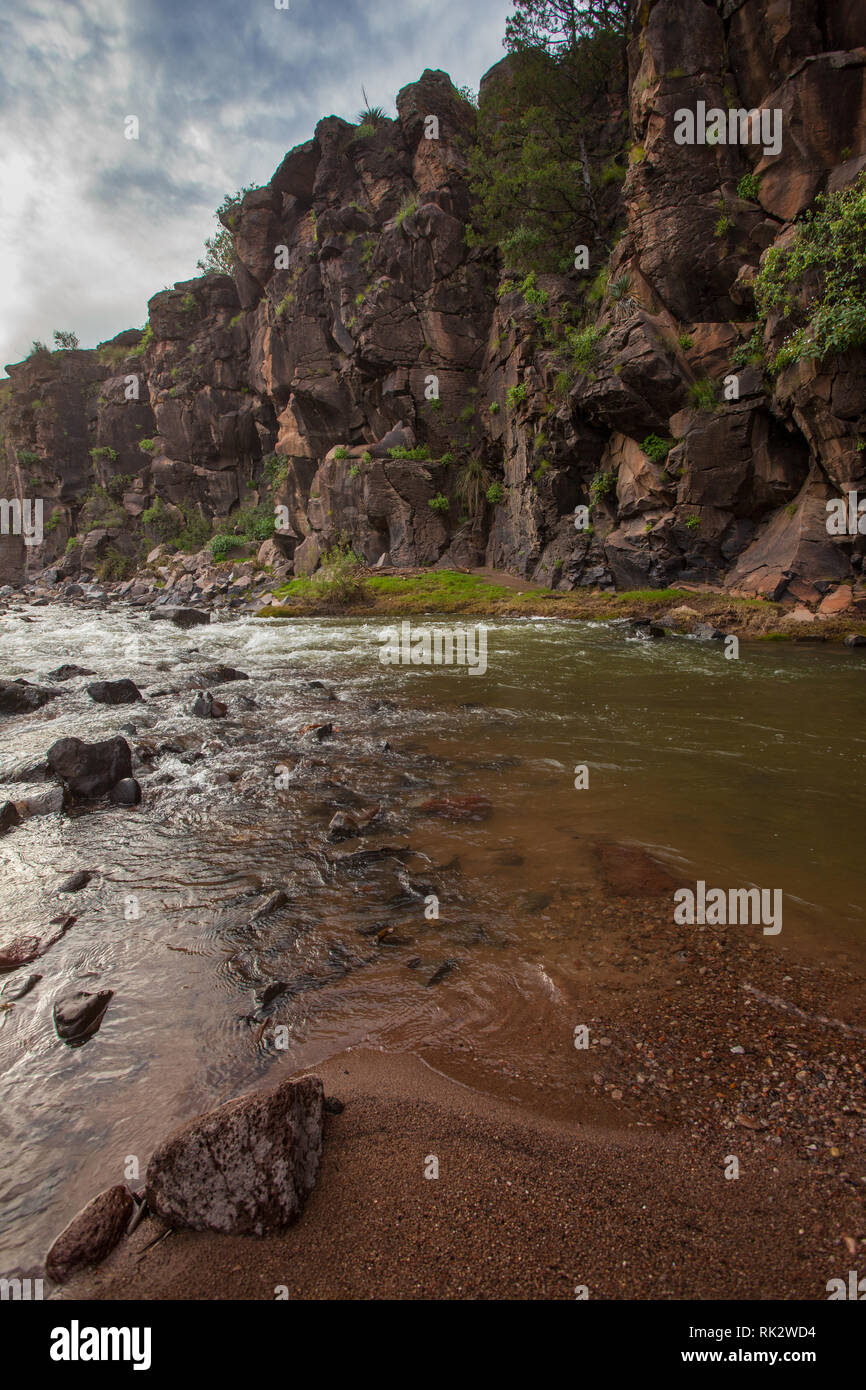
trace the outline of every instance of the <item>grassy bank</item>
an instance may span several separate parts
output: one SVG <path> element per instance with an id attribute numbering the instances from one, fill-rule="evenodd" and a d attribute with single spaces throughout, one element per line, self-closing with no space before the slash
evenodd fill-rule
<path id="1" fill-rule="evenodd" d="M 782 605 L 753 598 L 735 598 L 723 593 L 677 589 L 623 591 L 614 595 L 592 590 L 569 592 L 536 587 L 522 587 L 508 575 L 500 582 L 474 574 L 444 570 L 418 570 L 365 577 L 355 592 L 343 602 L 322 593 L 313 579 L 297 578 L 273 592 L 279 602 L 262 608 L 257 616 L 275 618 L 336 615 L 397 617 L 459 615 L 496 618 L 542 616 L 591 621 L 607 621 L 618 618 L 656 619 L 676 608 L 686 605 L 698 615 L 695 621 L 706 621 L 728 633 L 759 640 L 787 641 L 840 640 L 850 632 L 866 634 L 866 620 L 843 617 L 794 626 Z"/>

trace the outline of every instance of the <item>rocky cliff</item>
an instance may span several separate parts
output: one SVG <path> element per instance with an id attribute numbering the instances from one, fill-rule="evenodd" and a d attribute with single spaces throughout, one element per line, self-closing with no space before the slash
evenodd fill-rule
<path id="1" fill-rule="evenodd" d="M 148 323 L 90 351 L 38 352 L 9 370 L 0 398 L 0 496 L 45 499 L 45 541 L 0 540 L 0 580 L 18 582 L 48 568 L 58 581 L 94 572 L 108 579 L 128 576 L 158 539 L 193 550 L 233 515 L 269 517 L 280 506 L 281 529 L 253 564 L 308 574 L 332 544 L 349 540 L 371 565 L 496 567 L 557 587 L 637 588 L 692 581 L 770 597 L 816 601 L 836 584 L 859 581 L 866 539 L 826 533 L 826 499 L 863 484 L 866 429 L 866 353 L 859 348 L 767 372 L 754 354 L 754 277 L 772 249 L 790 244 L 794 221 L 820 194 L 850 186 L 866 165 L 866 10 L 840 0 L 660 0 L 642 5 L 630 46 L 628 109 L 598 122 L 612 146 L 591 151 L 594 178 L 607 161 L 621 176 L 604 179 L 613 251 L 587 268 L 513 282 L 497 249 L 467 243 L 474 208 L 466 172 L 478 116 L 444 73 L 429 71 L 397 96 L 397 118 L 361 128 L 328 116 L 310 141 L 288 153 L 268 185 L 247 194 L 232 222 L 238 268 L 232 277 L 210 273 L 152 297 Z M 782 111 L 782 152 L 767 155 L 759 144 L 676 144 L 675 112 L 698 105 Z M 765 362 L 790 328 L 781 312 L 760 323 Z M 508 58 L 482 83 L 481 104 L 509 76 Z M 563 359 L 563 325 L 582 322 L 581 336 Z M 584 504 L 592 524 L 576 530 L 574 509 Z M 243 543 L 257 550 L 256 528 L 245 525 Z"/>

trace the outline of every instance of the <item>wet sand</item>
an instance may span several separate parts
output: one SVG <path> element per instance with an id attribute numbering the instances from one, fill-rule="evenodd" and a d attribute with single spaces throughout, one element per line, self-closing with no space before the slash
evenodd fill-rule
<path id="1" fill-rule="evenodd" d="M 292 1299 L 574 1299 L 581 1284 L 594 1299 L 826 1299 L 825 1282 L 849 1267 L 842 1233 L 858 1227 L 858 1199 L 829 1194 L 818 1173 L 784 1153 L 772 1163 L 745 1160 L 739 1181 L 724 1179 L 724 1146 L 715 1154 L 682 1136 L 626 1127 L 607 1129 L 558 1121 L 470 1090 L 434 1071 L 416 1056 L 350 1051 L 315 1069 L 346 1109 L 328 1117 L 320 1178 L 298 1223 L 284 1234 L 259 1240 L 174 1232 L 147 1249 L 166 1229 L 149 1217 L 101 1268 L 66 1285 L 63 1296 L 72 1299 L 274 1299 L 278 1295 Z M 439 1178 L 425 1179 L 425 1165 L 433 1154 L 439 1159 Z"/>

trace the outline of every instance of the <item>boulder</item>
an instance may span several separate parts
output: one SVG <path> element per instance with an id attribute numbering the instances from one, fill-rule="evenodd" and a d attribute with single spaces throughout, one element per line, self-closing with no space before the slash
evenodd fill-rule
<path id="1" fill-rule="evenodd" d="M 9 681 L 0 679 L 0 714 L 14 714 L 31 712 L 41 707 L 56 696 L 58 692 L 21 680 Z"/>
<path id="2" fill-rule="evenodd" d="M 7 947 L 0 947 L 0 973 L 7 973 L 33 961 L 40 955 L 42 948 L 42 942 L 40 938 L 32 935 L 15 938 Z"/>
<path id="3" fill-rule="evenodd" d="M 127 678 L 114 681 L 101 681 L 92 683 L 86 687 L 87 692 L 95 702 L 111 705 L 131 704 L 142 699 L 141 693 L 133 682 Z"/>
<path id="4" fill-rule="evenodd" d="M 5 835 L 8 831 L 16 826 L 20 823 L 21 817 L 19 812 L 14 804 L 10 802 L 5 802 L 0 805 L 0 835 Z"/>
<path id="5" fill-rule="evenodd" d="M 100 1193 L 81 1210 L 54 1241 L 46 1258 L 46 1274 L 54 1283 L 63 1284 L 79 1269 L 96 1265 L 106 1258 L 124 1236 L 135 1208 L 134 1199 L 125 1185 L 118 1184 Z"/>
<path id="6" fill-rule="evenodd" d="M 296 1219 L 316 1179 L 322 1146 L 324 1085 L 317 1077 L 307 1077 L 299 1081 L 286 1081 L 269 1094 L 251 1094 L 230 1102 L 184 1126 L 157 1148 L 147 1165 L 146 1194 L 150 1209 L 173 1226 L 232 1234 L 261 1235 L 284 1228 Z"/>
<path id="7" fill-rule="evenodd" d="M 141 787 L 134 777 L 121 779 L 110 791 L 110 798 L 113 803 L 124 806 L 138 805 L 141 801 L 142 797 Z"/>
<path id="8" fill-rule="evenodd" d="M 209 719 L 226 717 L 227 707 L 223 702 L 215 700 L 210 692 L 206 691 L 197 696 L 190 710 L 191 715 L 195 717 Z"/>
<path id="9" fill-rule="evenodd" d="M 118 737 L 90 744 L 76 738 L 60 739 L 50 747 L 46 756 L 51 771 L 66 783 L 74 796 L 84 799 L 95 798 L 108 792 L 121 781 L 132 774 L 131 751 L 125 739 Z"/>

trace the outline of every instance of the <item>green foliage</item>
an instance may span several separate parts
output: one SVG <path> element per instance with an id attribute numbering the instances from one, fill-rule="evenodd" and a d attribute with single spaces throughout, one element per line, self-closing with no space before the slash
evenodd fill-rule
<path id="1" fill-rule="evenodd" d="M 238 547 L 249 549 L 257 548 L 262 542 L 271 538 L 275 530 L 275 516 L 273 510 L 268 503 L 263 503 L 258 506 L 241 506 L 234 510 L 218 533 L 210 540 L 210 548 L 213 558 L 219 562 L 225 559 L 231 550 Z"/>
<path id="2" fill-rule="evenodd" d="M 358 477 L 361 472 L 361 468 L 359 464 L 353 464 L 349 470 L 349 477 L 354 479 Z"/>
<path id="3" fill-rule="evenodd" d="M 405 221 L 408 217 L 416 212 L 418 207 L 418 201 L 416 195 L 407 195 L 401 204 L 396 216 L 396 223 L 401 230 Z"/>
<path id="4" fill-rule="evenodd" d="M 602 236 L 594 189 L 619 179 L 619 166 L 608 158 L 605 174 L 592 172 L 587 154 L 598 110 L 624 92 L 626 83 L 626 22 L 622 12 L 627 0 L 515 0 L 515 12 L 507 23 L 506 44 L 512 55 L 508 81 L 493 84 L 480 106 L 477 141 L 469 156 L 470 185 L 476 200 L 476 222 L 466 235 L 470 245 L 499 244 L 509 269 L 525 273 L 532 270 L 568 273 L 573 270 L 573 246 L 587 241 L 586 226 L 594 243 Z"/>
<path id="5" fill-rule="evenodd" d="M 700 529 L 701 523 L 700 517 L 696 515 L 690 515 L 686 520 L 685 525 L 686 523 L 687 528 L 693 531 Z"/>
<path id="6" fill-rule="evenodd" d="M 458 470 L 455 481 L 455 491 L 458 502 L 466 511 L 470 518 L 474 518 L 480 513 L 487 490 L 494 481 L 490 471 L 478 456 L 471 456 Z"/>
<path id="7" fill-rule="evenodd" d="M 129 356 L 133 355 L 133 349 L 119 345 L 102 344 L 97 351 L 97 360 L 102 364 L 113 366 L 120 365 Z"/>
<path id="8" fill-rule="evenodd" d="M 344 446 L 339 446 L 334 452 L 334 456 L 335 460 L 342 461 L 349 457 L 349 449 Z"/>
<path id="9" fill-rule="evenodd" d="M 441 492 L 429 500 L 428 504 L 431 509 L 438 513 L 448 513 L 450 504 L 448 500 Z"/>
<path id="10" fill-rule="evenodd" d="M 681 349 L 688 351 L 692 349 L 694 345 L 694 340 L 687 334 L 684 333 L 678 336 L 678 343 Z"/>
<path id="11" fill-rule="evenodd" d="M 68 539 L 65 549 L 65 554 L 70 554 L 73 550 L 81 545 L 81 542 L 79 538 L 73 536 Z"/>
<path id="12" fill-rule="evenodd" d="M 581 328 L 570 327 L 564 332 L 572 367 L 575 373 L 584 373 L 592 369 L 596 363 L 598 355 L 598 345 L 605 333 L 606 329 L 593 325 L 587 325 Z"/>
<path id="13" fill-rule="evenodd" d="M 718 220 L 716 224 L 714 234 L 716 238 L 722 238 L 730 231 L 734 224 L 732 219 L 724 213 Z"/>
<path id="14" fill-rule="evenodd" d="M 509 388 L 506 394 L 506 404 L 509 410 L 515 410 L 521 407 L 526 403 L 528 396 L 527 387 L 523 382 Z"/>
<path id="15" fill-rule="evenodd" d="M 430 449 L 425 445 L 419 445 L 410 450 L 403 446 L 399 446 L 389 449 L 389 455 L 391 458 L 416 462 L 422 462 L 427 461 L 430 457 Z"/>
<path id="16" fill-rule="evenodd" d="M 27 468 L 43 462 L 41 456 L 37 453 L 30 450 L 24 449 L 19 451 L 18 456 L 19 465 L 24 468 Z"/>
<path id="17" fill-rule="evenodd" d="M 81 525 L 83 530 L 88 531 L 104 527 L 122 527 L 126 521 L 126 514 L 106 489 L 100 486 L 94 486 L 88 494 L 81 511 Z"/>
<path id="18" fill-rule="evenodd" d="M 388 124 L 389 120 L 387 113 L 381 106 L 371 106 L 367 105 L 356 117 L 356 123 L 359 125 L 369 125 L 374 129 L 382 125 Z"/>
<path id="19" fill-rule="evenodd" d="M 772 311 L 780 311 L 794 325 L 769 366 L 774 373 L 796 361 L 821 359 L 830 354 L 839 354 L 866 344 L 866 170 L 849 187 L 829 195 L 819 195 L 812 210 L 808 211 L 797 225 L 794 239 L 788 247 L 771 247 L 755 280 L 755 297 L 761 329 Z M 804 289 L 803 282 L 818 285 L 814 291 Z"/>
<path id="20" fill-rule="evenodd" d="M 54 330 L 53 337 L 55 345 L 55 350 L 68 351 L 77 350 L 79 347 L 79 338 L 73 331 Z"/>
<path id="21" fill-rule="evenodd" d="M 738 197 L 745 200 L 757 201 L 760 190 L 760 181 L 753 173 L 747 173 L 739 182 L 737 188 Z"/>
<path id="22" fill-rule="evenodd" d="M 29 356 L 44 354 L 49 351 L 45 343 L 39 340 L 33 340 Z"/>
<path id="23" fill-rule="evenodd" d="M 505 500 L 505 491 L 503 486 L 500 482 L 496 481 L 489 486 L 486 493 L 486 499 L 489 504 L 494 506 L 502 504 Z"/>
<path id="24" fill-rule="evenodd" d="M 315 598 L 331 603 L 347 604 L 360 596 L 365 587 L 362 575 L 363 558 L 346 545 L 336 545 L 323 555 L 320 566 L 310 582 Z"/>
<path id="25" fill-rule="evenodd" d="M 489 408 L 490 414 L 494 416 L 499 414 L 501 409 L 499 402 L 494 401 L 490 403 Z"/>
<path id="26" fill-rule="evenodd" d="M 610 494 L 616 483 L 616 475 L 612 472 L 599 472 L 595 474 L 590 484 L 589 492 L 592 505 L 596 505 L 600 500 Z"/>
<path id="27" fill-rule="evenodd" d="M 156 446 L 156 438 L 144 438 L 139 441 L 139 448 L 148 455 L 152 455 L 154 453 Z"/>
<path id="28" fill-rule="evenodd" d="M 552 468 L 548 459 L 542 459 L 538 465 L 534 470 L 532 476 L 533 480 L 536 484 L 540 483 L 546 474 Z"/>
<path id="29" fill-rule="evenodd" d="M 290 460 L 276 453 L 272 453 L 263 460 L 263 474 L 270 489 L 277 489 L 285 480 L 288 474 Z"/>
<path id="30" fill-rule="evenodd" d="M 183 296 L 181 302 L 181 311 L 188 314 L 195 312 L 198 306 L 194 295 L 190 292 L 186 292 Z"/>
<path id="31" fill-rule="evenodd" d="M 627 294 L 631 285 L 631 278 L 627 273 L 611 281 L 609 287 L 610 298 L 615 302 L 621 301 Z"/>
<path id="32" fill-rule="evenodd" d="M 142 336 L 138 343 L 129 351 L 129 355 L 137 357 L 142 356 L 153 340 L 154 336 L 152 326 L 149 319 L 143 331 Z"/>
<path id="33" fill-rule="evenodd" d="M 663 464 L 674 444 L 674 441 L 663 439 L 652 432 L 644 440 L 641 446 L 644 453 L 654 462 Z"/>
<path id="34" fill-rule="evenodd" d="M 111 544 L 106 547 L 105 554 L 95 567 L 95 575 L 101 582 L 118 582 L 134 574 L 136 567 L 135 557 L 123 554 L 115 545 Z"/>
<path id="35" fill-rule="evenodd" d="M 227 194 L 213 216 L 219 224 L 219 229 L 214 236 L 205 239 L 205 257 L 197 261 L 197 268 L 204 273 L 215 272 L 232 275 L 236 267 L 237 261 L 234 249 L 234 234 L 244 196 L 255 187 L 251 185 L 243 188 L 232 194 Z"/>
<path id="36" fill-rule="evenodd" d="M 119 454 L 113 448 L 106 446 L 90 448 L 90 456 L 94 464 L 103 461 L 108 461 L 113 462 L 117 460 Z"/>
<path id="37" fill-rule="evenodd" d="M 703 378 L 690 385 L 688 393 L 689 401 L 693 408 L 703 411 L 713 411 L 717 405 L 717 390 L 713 381 L 708 378 Z"/>

